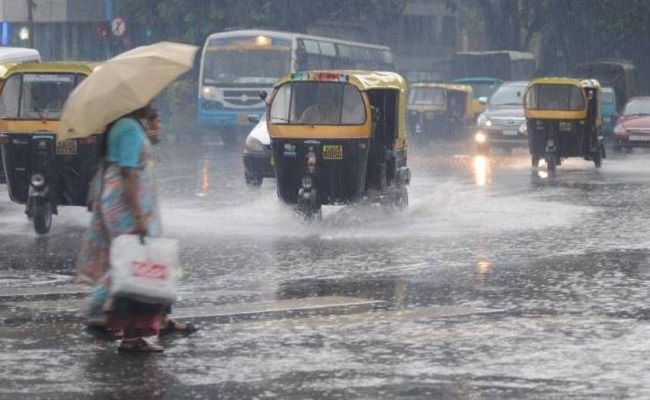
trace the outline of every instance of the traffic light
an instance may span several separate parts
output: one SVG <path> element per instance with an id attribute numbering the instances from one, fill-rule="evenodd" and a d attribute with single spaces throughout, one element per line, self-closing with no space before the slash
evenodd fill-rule
<path id="1" fill-rule="evenodd" d="M 96 26 L 95 31 L 98 37 L 102 39 L 105 39 L 109 37 L 111 32 L 108 23 L 101 23 Z"/>

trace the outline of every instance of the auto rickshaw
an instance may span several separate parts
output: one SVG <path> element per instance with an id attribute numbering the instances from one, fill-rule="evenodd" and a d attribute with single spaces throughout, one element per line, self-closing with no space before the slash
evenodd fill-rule
<path id="1" fill-rule="evenodd" d="M 570 157 L 580 157 L 595 163 L 596 168 L 600 168 L 605 155 L 601 133 L 600 103 L 601 91 L 598 81 L 591 79 L 581 80 L 569 78 L 540 78 L 531 81 L 526 89 L 524 100 L 524 111 L 526 119 L 530 152 L 533 166 L 537 167 L 541 159 L 545 160 L 549 172 L 554 173 L 557 166 L 561 164 L 562 159 Z"/>
<path id="2" fill-rule="evenodd" d="M 278 194 L 282 201 L 295 207 L 308 220 L 320 217 L 322 205 L 348 204 L 362 200 L 388 205 L 401 209 L 408 205 L 407 186 L 410 182 L 410 171 L 407 165 L 406 112 L 407 90 L 405 81 L 400 75 L 390 72 L 352 71 L 317 71 L 295 73 L 284 77 L 276 84 L 270 99 L 267 119 L 272 145 Z"/>
<path id="3" fill-rule="evenodd" d="M 86 206 L 89 183 L 95 171 L 99 135 L 57 142 L 56 135 L 63 106 L 69 94 L 83 79 L 93 72 L 95 65 L 84 63 L 46 63 L 13 65 L 2 69 L 1 78 L 4 82 L 0 91 L 0 145 L 10 200 L 26 206 L 25 212 L 38 234 L 47 234 L 51 228 L 52 214 L 58 214 L 58 206 Z"/>
<path id="4" fill-rule="evenodd" d="M 409 90 L 408 108 L 408 125 L 410 134 L 415 138 L 440 138 L 453 139 L 464 138 L 474 120 L 474 114 L 472 106 L 473 96 L 472 86 L 460 84 L 430 83 L 417 83 L 412 85 Z"/>

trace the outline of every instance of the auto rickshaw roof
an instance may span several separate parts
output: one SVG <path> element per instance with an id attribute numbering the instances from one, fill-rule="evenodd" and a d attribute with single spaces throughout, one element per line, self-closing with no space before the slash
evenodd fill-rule
<path id="1" fill-rule="evenodd" d="M 545 77 L 541 78 L 537 78 L 530 81 L 529 86 L 530 87 L 537 84 L 543 84 L 566 85 L 571 85 L 580 88 L 600 88 L 600 85 L 598 81 L 594 79 L 581 79 L 562 77 Z"/>
<path id="2" fill-rule="evenodd" d="M 468 92 L 466 93 L 473 92 L 471 85 L 456 83 L 445 83 L 423 82 L 415 83 L 410 85 L 411 88 L 441 88 L 453 91 Z"/>
<path id="3" fill-rule="evenodd" d="M 299 81 L 345 82 L 352 84 L 362 91 L 373 89 L 384 89 L 405 90 L 407 86 L 405 79 L 400 75 L 394 72 L 378 71 L 346 70 L 319 70 L 317 71 L 311 71 L 299 72 L 286 75 L 278 81 L 274 86 L 277 87 L 288 82 Z"/>
<path id="4" fill-rule="evenodd" d="M 101 64 L 97 62 L 80 62 L 48 62 L 40 63 L 0 64 L 0 80 L 6 79 L 10 76 L 17 73 L 71 73 L 90 74 Z"/>

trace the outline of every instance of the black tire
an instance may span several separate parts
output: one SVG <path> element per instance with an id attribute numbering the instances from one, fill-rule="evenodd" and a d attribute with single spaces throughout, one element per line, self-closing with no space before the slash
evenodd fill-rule
<path id="1" fill-rule="evenodd" d="M 531 156 L 531 163 L 532 167 L 536 168 L 539 167 L 540 157 L 536 156 L 532 155 L 534 156 Z"/>
<path id="2" fill-rule="evenodd" d="M 596 151 L 595 151 L 593 156 L 594 160 L 593 159 L 596 168 L 601 168 L 602 164 L 602 158 L 603 154 L 602 147 L 599 145 L 598 144 Z"/>
<path id="3" fill-rule="evenodd" d="M 547 166 L 547 170 L 549 174 L 555 174 L 558 163 L 557 157 L 555 153 L 548 153 L 545 158 Z"/>
<path id="4" fill-rule="evenodd" d="M 407 186 L 404 185 L 397 189 L 397 193 L 395 197 L 394 207 L 401 211 L 407 208 L 408 208 L 409 202 L 408 191 Z"/>
<path id="5" fill-rule="evenodd" d="M 253 175 L 245 174 L 245 180 L 246 184 L 249 188 L 256 189 L 260 187 L 262 185 L 263 179 L 262 177 Z"/>
<path id="6" fill-rule="evenodd" d="M 50 232 L 52 221 L 52 208 L 50 203 L 47 199 L 39 198 L 34 200 L 33 219 L 33 224 L 35 231 L 38 235 L 44 235 Z"/>

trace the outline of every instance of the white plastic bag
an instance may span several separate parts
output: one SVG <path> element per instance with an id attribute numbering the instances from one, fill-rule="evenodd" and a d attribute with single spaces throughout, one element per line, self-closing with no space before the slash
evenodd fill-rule
<path id="1" fill-rule="evenodd" d="M 111 273 L 111 281 L 110 292 L 112 296 L 119 296 L 154 304 L 171 305 L 176 301 L 177 293 L 177 283 L 179 267 L 178 256 L 178 244 L 176 240 L 170 239 L 145 237 L 143 243 L 139 235 L 120 235 L 112 241 L 110 251 Z"/>

